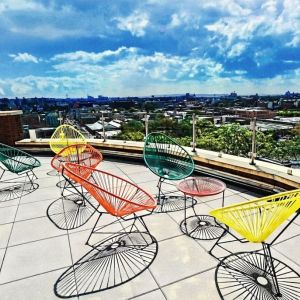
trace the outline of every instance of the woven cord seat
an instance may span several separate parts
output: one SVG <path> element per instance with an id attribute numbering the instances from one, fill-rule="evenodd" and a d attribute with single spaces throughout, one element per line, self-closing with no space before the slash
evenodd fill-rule
<path id="1" fill-rule="evenodd" d="M 131 214 L 143 210 L 154 209 L 156 206 L 156 202 L 151 195 L 141 189 L 136 185 L 131 182 L 109 173 L 99 170 L 93 169 L 93 168 L 72 163 L 65 163 L 64 166 L 63 175 L 78 183 L 90 193 L 109 214 L 119 217 Z M 90 174 L 88 178 L 85 177 L 88 172 Z"/>
<path id="2" fill-rule="evenodd" d="M 58 127 L 57 128 L 52 135 L 49 142 L 51 150 L 56 154 L 57 154 L 63 149 L 68 146 L 72 145 L 81 144 L 87 144 L 87 142 L 84 136 L 76 129 L 73 126 L 65 124 Z"/>
<path id="3" fill-rule="evenodd" d="M 41 165 L 39 161 L 35 158 L 27 153 L 16 148 L 0 143 L 0 162 L 5 166 L 7 170 L 13 173 L 18 174 L 28 171 L 30 171 L 37 167 Z"/>
<path id="4" fill-rule="evenodd" d="M 170 181 L 180 180 L 188 177 L 194 172 L 194 164 L 193 160 L 186 150 L 175 142 L 173 139 L 162 133 L 152 133 L 146 136 L 143 154 L 144 160 L 147 166 L 155 175 L 159 176 L 158 187 L 158 203 L 161 207 L 161 211 L 171 211 L 184 209 L 183 201 L 184 202 L 183 197 L 178 197 L 180 200 L 175 203 L 174 202 L 168 205 L 168 202 L 177 198 L 175 197 L 170 196 L 168 200 L 166 194 L 162 190 L 162 183 L 166 180 L 172 180 Z"/>
<path id="5" fill-rule="evenodd" d="M 156 200 L 149 194 L 131 182 L 109 173 L 89 167 L 67 162 L 64 164 L 63 175 L 70 183 L 75 182 L 83 187 L 85 191 L 99 203 L 100 207 L 98 210 L 99 216 L 88 238 L 86 244 L 93 248 L 60 276 L 55 285 L 54 289 L 57 296 L 65 298 L 85 295 L 101 291 L 115 287 L 125 283 L 136 277 L 148 268 L 156 257 L 158 248 L 156 239 L 150 233 L 143 219 L 142 211 L 149 215 L 148 209 L 155 209 L 156 204 Z M 96 236 L 104 236 L 104 238 L 97 242 L 91 243 L 91 239 Z M 99 222 L 103 213 L 111 215 L 110 217 L 105 217 L 102 226 Z M 89 177 L 82 176 L 82 174 L 89 174 Z M 76 188 L 80 194 L 80 188 Z M 80 280 L 80 286 L 76 283 Z M 86 193 L 81 194 L 85 197 Z"/>
<path id="6" fill-rule="evenodd" d="M 233 205 L 228 206 L 211 211 L 210 214 L 220 221 L 236 231 L 244 238 L 246 238 L 249 242 L 260 243 L 265 242 L 268 237 L 285 221 L 300 208 L 300 190 L 295 190 L 261 198 Z"/>
<path id="7" fill-rule="evenodd" d="M 0 168 L 2 171 L 0 175 L 0 180 L 7 185 L 4 188 L 0 189 L 0 201 L 6 201 L 13 200 L 20 197 L 32 192 L 38 188 L 38 184 L 33 182 L 37 177 L 33 170 L 41 165 L 37 159 L 25 152 L 13 147 L 0 143 Z M 19 175 L 15 178 L 10 178 L 6 180 L 2 180 L 6 171 L 8 171 L 17 175 Z M 25 177 L 25 182 L 20 180 L 23 177 Z M 8 183 L 13 183 L 13 185 L 7 186 Z M 27 178 L 30 182 L 26 182 Z"/>
<path id="8" fill-rule="evenodd" d="M 271 247 L 300 213 L 300 189 L 297 190 L 285 192 L 213 210 L 209 213 L 219 221 L 227 225 L 242 236 L 243 240 L 238 239 L 242 242 L 262 243 L 262 253 L 254 252 L 233 253 L 221 260 L 216 270 L 216 283 L 218 291 L 222 299 L 231 299 L 239 297 L 243 299 L 300 299 L 300 275 L 295 271 L 285 264 L 278 260 L 273 258 L 271 252 Z M 221 241 L 222 235 L 210 250 L 210 254 L 216 246 L 222 247 L 226 242 Z M 281 225 L 282 228 L 269 244 L 267 240 Z M 288 221 L 284 227 L 282 224 Z M 229 233 L 235 237 L 233 233 Z"/>
<path id="9" fill-rule="evenodd" d="M 51 161 L 51 166 L 60 173 L 62 172 L 64 162 L 71 162 L 85 166 L 89 167 L 94 168 L 103 160 L 103 155 L 97 150 L 89 144 L 73 144 L 75 145 L 68 146 L 64 148 L 56 155 L 54 157 Z M 84 177 L 88 177 L 89 172 L 89 170 L 86 174 L 80 173 Z"/>

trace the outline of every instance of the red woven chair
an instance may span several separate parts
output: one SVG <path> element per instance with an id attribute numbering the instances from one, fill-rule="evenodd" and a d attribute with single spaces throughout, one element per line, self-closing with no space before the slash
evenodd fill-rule
<path id="1" fill-rule="evenodd" d="M 64 197 L 56 200 L 48 207 L 47 214 L 50 220 L 60 229 L 75 229 L 85 224 L 91 217 L 94 214 L 95 210 L 85 199 L 75 191 L 66 180 L 62 180 L 56 185 L 62 189 L 61 195 Z M 73 144 L 62 149 L 51 161 L 51 165 L 58 173 L 62 173 L 63 164 L 67 162 L 75 162 L 81 165 L 95 168 L 103 159 L 102 154 L 92 146 L 87 144 Z M 90 170 L 86 169 L 85 172 L 80 174 L 83 178 L 87 178 L 90 174 Z M 69 195 L 64 195 L 66 191 L 70 191 Z"/>
<path id="2" fill-rule="evenodd" d="M 53 158 L 51 162 L 51 166 L 56 170 L 61 173 L 62 171 L 63 163 L 67 162 L 71 162 L 90 167 L 94 168 L 104 159 L 101 153 L 89 144 L 76 144 L 74 145 L 68 146 L 64 148 Z"/>
<path id="3" fill-rule="evenodd" d="M 86 244 L 92 247 L 93 249 L 60 276 L 55 285 L 55 293 L 59 296 L 64 298 L 84 295 L 112 288 L 120 285 L 131 280 L 140 274 L 150 266 L 157 254 L 157 241 L 150 233 L 143 219 L 144 216 L 150 214 L 149 210 L 153 210 L 156 206 L 156 200 L 149 194 L 131 182 L 109 173 L 89 167 L 71 163 L 65 163 L 62 174 L 84 198 L 88 195 L 92 196 L 100 205 L 94 208 L 99 212 L 99 216 L 88 238 Z M 90 241 L 93 234 L 105 236 L 99 241 L 92 244 Z M 103 224 L 99 225 L 99 220 L 103 214 L 109 214 L 104 219 Z M 78 183 L 88 193 L 82 193 L 80 188 L 77 187 Z M 76 284 L 76 280 L 80 280 L 80 285 Z M 88 178 L 81 174 L 89 174 Z M 87 197 L 86 201 L 90 201 Z"/>

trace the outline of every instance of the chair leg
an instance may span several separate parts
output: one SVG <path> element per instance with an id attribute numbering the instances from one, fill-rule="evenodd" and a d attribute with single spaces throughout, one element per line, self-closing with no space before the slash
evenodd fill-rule
<path id="1" fill-rule="evenodd" d="M 228 230 L 224 229 L 223 233 L 216 241 L 208 252 L 209 254 L 215 258 L 219 259 L 219 258 L 215 256 L 212 252 L 215 247 L 218 246 L 219 246 L 220 243 L 219 243 L 222 238 L 226 235 L 227 231 Z"/>
<path id="2" fill-rule="evenodd" d="M 280 291 L 276 274 L 275 270 L 272 256 L 271 252 L 270 245 L 266 243 L 262 243 L 265 261 L 265 275 L 267 274 L 271 274 L 271 275 L 276 292 L 276 296 L 278 297 L 282 297 L 282 295 L 280 292 Z"/>
<path id="3" fill-rule="evenodd" d="M 2 172 L 0 176 L 0 180 L 1 180 L 6 170 L 1 168 L 0 166 L 0 168 L 2 171 Z"/>
<path id="4" fill-rule="evenodd" d="M 95 229 L 99 221 L 101 216 L 102 216 L 102 213 L 99 213 L 99 215 L 91 231 L 85 244 L 91 247 L 92 247 L 94 246 L 89 243 L 91 237 L 95 231 Z"/>
<path id="5" fill-rule="evenodd" d="M 157 204 L 160 205 L 161 203 L 161 199 L 162 193 L 161 188 L 163 180 L 164 179 L 160 177 L 157 185 L 158 189 L 158 191 Z"/>

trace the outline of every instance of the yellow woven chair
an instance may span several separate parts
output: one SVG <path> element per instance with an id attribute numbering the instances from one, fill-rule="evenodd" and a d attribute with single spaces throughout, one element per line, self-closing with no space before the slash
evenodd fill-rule
<path id="1" fill-rule="evenodd" d="M 59 126 L 52 135 L 50 139 L 50 147 L 52 151 L 56 154 L 57 154 L 63 149 L 68 146 L 73 145 L 81 144 L 82 145 L 87 144 L 87 142 L 84 136 L 76 129 L 73 126 L 64 124 L 64 125 Z M 84 151 L 84 148 L 81 150 Z"/>
<path id="2" fill-rule="evenodd" d="M 216 269 L 216 283 L 219 294 L 223 299 L 300 299 L 300 275 L 284 263 L 272 257 L 271 252 L 271 247 L 274 243 L 282 234 L 300 213 L 300 189 L 269 196 L 216 209 L 209 213 L 218 221 L 225 224 L 239 234 L 242 238 L 238 238 L 224 227 L 224 233 L 216 242 L 210 250 L 211 255 L 213 250 L 217 245 L 224 249 L 221 245 L 227 242 L 220 239 L 227 233 L 229 233 L 240 241 L 245 242 L 262 243 L 262 250 L 258 251 L 234 253 L 222 259 Z M 287 223 L 273 239 L 270 243 L 265 242 L 275 230 L 286 221 Z"/>

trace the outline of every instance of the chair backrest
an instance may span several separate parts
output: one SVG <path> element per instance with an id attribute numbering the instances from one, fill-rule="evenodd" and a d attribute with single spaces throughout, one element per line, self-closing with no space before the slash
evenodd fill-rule
<path id="1" fill-rule="evenodd" d="M 173 180 L 177 180 L 185 178 L 189 176 L 193 173 L 194 169 L 194 163 L 192 158 L 185 149 L 176 143 L 173 139 L 162 133 L 152 133 L 147 135 L 144 146 L 144 160 L 149 169 L 154 173 L 159 176 L 168 179 Z"/>
<path id="2" fill-rule="evenodd" d="M 84 136 L 77 129 L 70 125 L 65 124 L 58 126 L 52 135 L 49 142 L 51 150 L 55 153 L 57 154 L 64 148 L 70 145 L 79 144 L 86 144 L 87 142 Z"/>
<path id="3" fill-rule="evenodd" d="M 63 167 L 63 163 L 67 162 L 71 162 L 90 167 L 95 168 L 103 159 L 101 152 L 100 152 L 89 144 L 77 144 L 69 146 L 64 148 L 56 155 L 54 157 L 51 161 L 51 166 L 60 173 Z"/>
<path id="4" fill-rule="evenodd" d="M 263 242 L 285 221 L 294 213 L 300 209 L 300 189 L 296 190 L 285 192 L 236 204 L 216 209 L 209 213 L 221 222 L 227 225 L 249 241 L 252 242 L 259 243 Z"/>
<path id="5" fill-rule="evenodd" d="M 14 173 L 20 173 L 24 171 L 32 169 L 41 165 L 39 161 L 35 158 L 29 154 L 19 149 L 0 143 L 0 162 L 10 171 Z"/>
<path id="6" fill-rule="evenodd" d="M 64 163 L 63 174 L 64 176 L 73 180 L 85 188 L 99 203 L 106 211 L 112 215 L 121 217 L 139 211 L 156 208 L 156 200 L 149 194 L 131 182 L 109 173 L 89 167 L 71 163 Z M 91 174 L 88 178 L 84 176 L 87 173 Z"/>

